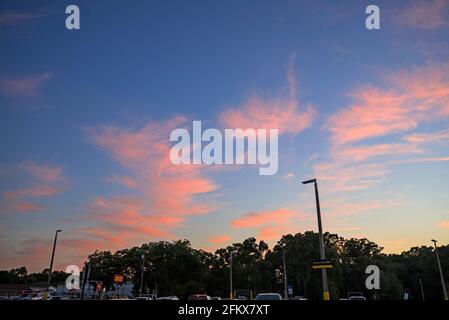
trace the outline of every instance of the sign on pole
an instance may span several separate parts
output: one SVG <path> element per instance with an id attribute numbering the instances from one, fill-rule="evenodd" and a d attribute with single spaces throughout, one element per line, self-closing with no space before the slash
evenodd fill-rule
<path id="1" fill-rule="evenodd" d="M 291 295 L 289 296 L 293 295 L 293 287 L 290 283 L 288 286 L 288 295 Z"/>
<path id="2" fill-rule="evenodd" d="M 320 260 L 316 261 L 313 261 L 312 266 L 313 269 L 324 269 L 333 268 L 332 262 L 329 260 Z"/>
<path id="3" fill-rule="evenodd" d="M 117 275 L 114 275 L 114 283 L 119 284 L 123 283 L 123 277 L 124 279 L 123 275 L 119 274 L 115 274 Z"/>

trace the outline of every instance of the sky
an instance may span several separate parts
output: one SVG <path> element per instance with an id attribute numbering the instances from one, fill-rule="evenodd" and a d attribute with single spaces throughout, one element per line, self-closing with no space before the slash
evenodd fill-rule
<path id="1" fill-rule="evenodd" d="M 449 244 L 449 0 L 397 1 L 267 1 L 263 0 L 231 1 L 43 1 L 2 0 L 0 10 L 0 270 L 26 265 L 29 270 L 40 271 L 48 266 L 55 229 L 64 229 L 59 236 L 55 262 L 56 269 L 83 262 L 94 250 L 115 250 L 139 245 L 149 241 L 189 239 L 194 247 L 211 251 L 253 236 L 272 245 L 284 234 L 317 230 L 313 186 L 300 184 L 303 179 L 316 178 L 319 187 L 324 230 L 345 237 L 367 238 L 383 246 L 386 253 L 399 253 L 417 245 L 430 245 L 432 237 L 442 244 Z M 261 176 L 257 165 L 174 165 L 169 161 L 171 131 L 176 128 L 191 129 L 193 120 L 201 120 L 204 128 L 277 128 L 279 133 L 279 169 L 275 175 Z M 365 29 L 365 9 L 370 3 L 380 7 L 380 30 Z M 72 3 L 80 7 L 80 30 L 67 30 L 65 8 Z"/>

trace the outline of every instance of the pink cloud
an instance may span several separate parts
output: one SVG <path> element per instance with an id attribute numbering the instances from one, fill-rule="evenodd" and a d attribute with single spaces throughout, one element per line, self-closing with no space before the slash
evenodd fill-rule
<path id="1" fill-rule="evenodd" d="M 436 120 L 440 117 L 449 117 L 449 63 L 436 66 L 432 65 L 411 70 L 394 73 L 387 76 L 387 89 L 369 86 L 360 88 L 350 95 L 355 102 L 330 116 L 326 126 L 331 133 L 333 142 L 337 144 L 343 144 L 396 133 L 400 133 L 417 127 L 420 122 Z"/>
<path id="2" fill-rule="evenodd" d="M 231 226 L 238 229 L 247 228 L 254 228 L 258 230 L 258 238 L 265 240 L 270 240 L 279 239 L 284 234 L 297 232 L 294 225 L 295 220 L 300 221 L 304 221 L 304 215 L 296 211 L 287 209 L 280 208 L 275 210 L 270 211 L 252 212 L 244 214 L 240 217 L 231 221 Z"/>
<path id="3" fill-rule="evenodd" d="M 8 95 L 17 96 L 26 96 L 35 98 L 40 96 L 40 91 L 41 87 L 53 77 L 51 73 L 47 72 L 42 74 L 33 76 L 12 78 L 6 78 L 0 79 L 0 91 Z"/>
<path id="4" fill-rule="evenodd" d="M 47 239 L 39 238 L 29 238 L 21 241 L 16 250 L 10 250 L 10 253 L 6 260 L 2 260 L 2 266 L 8 266 L 11 268 L 25 265 L 30 272 L 39 272 L 49 267 L 52 247 L 52 236 Z M 93 252 L 97 249 L 101 248 L 104 244 L 98 241 L 82 238 L 65 238 L 65 231 L 59 235 L 56 249 L 53 270 L 64 270 L 69 265 L 77 265 L 81 268 L 88 254 Z"/>
<path id="5" fill-rule="evenodd" d="M 439 132 L 422 134 L 410 131 L 417 129 L 421 124 L 446 119 L 449 115 L 449 64 L 429 65 L 409 70 L 391 73 L 385 77 L 384 87 L 363 86 L 349 94 L 353 102 L 328 117 L 325 127 L 330 132 L 330 145 L 329 162 L 314 164 L 314 175 L 328 182 L 324 187 L 329 190 L 340 191 L 359 190 L 371 187 L 384 180 L 389 172 L 392 165 L 410 161 L 410 155 L 419 154 L 426 156 L 414 161 L 441 161 L 444 157 L 426 155 L 426 148 L 429 144 L 444 141 L 448 135 L 445 129 Z M 385 143 L 375 143 L 374 139 L 388 137 L 391 142 Z M 401 158 L 408 155 L 407 160 Z"/>
<path id="6" fill-rule="evenodd" d="M 316 114 L 315 109 L 310 105 L 302 105 L 297 98 L 296 89 L 296 81 L 292 69 L 291 65 L 288 72 L 289 94 L 265 99 L 255 95 L 248 99 L 240 106 L 226 110 L 219 115 L 219 120 L 225 128 L 256 129 L 263 128 L 268 129 L 278 129 L 279 134 L 289 133 L 296 134 L 311 126 L 313 120 Z"/>
<path id="7" fill-rule="evenodd" d="M 397 94 L 393 92 L 371 87 L 367 87 L 350 94 L 356 102 L 333 115 L 329 117 L 327 127 L 332 134 L 332 140 L 336 143 L 341 144 L 359 141 L 365 139 L 402 131 L 416 127 L 417 121 L 411 117 L 410 112 L 404 105 L 405 97 Z"/>
<path id="8" fill-rule="evenodd" d="M 231 221 L 231 225 L 235 228 L 249 228 L 258 227 L 267 224 L 273 223 L 277 224 L 281 224 L 285 223 L 292 217 L 296 216 L 298 214 L 294 211 L 285 209 L 278 209 L 273 211 L 253 212 L 242 215 L 240 218 L 235 219 Z"/>
<path id="9" fill-rule="evenodd" d="M 444 221 L 440 221 L 437 225 L 438 228 L 449 229 L 449 220 L 442 220 Z"/>
<path id="10" fill-rule="evenodd" d="M 404 140 L 408 142 L 417 144 L 436 143 L 444 143 L 449 142 L 449 129 L 445 129 L 440 131 L 429 133 L 416 133 L 407 135 L 403 137 Z"/>
<path id="11" fill-rule="evenodd" d="M 24 162 L 24 163 L 11 167 L 7 171 L 5 167 L 5 174 L 15 174 L 20 173 L 26 175 L 26 180 L 21 184 L 25 184 L 17 188 L 3 191 L 0 201 L 0 213 L 17 213 L 36 212 L 44 210 L 47 206 L 35 202 L 40 199 L 52 197 L 64 191 L 65 187 L 65 178 L 60 167 L 52 166 L 39 165 L 32 162 Z"/>
<path id="12" fill-rule="evenodd" d="M 16 26 L 32 20 L 40 16 L 39 14 L 25 12 L 9 11 L 5 11 L 0 13 L 0 25 Z"/>
<path id="13" fill-rule="evenodd" d="M 3 194 L 5 199 L 18 199 L 28 197 L 36 197 L 34 198 L 49 197 L 55 195 L 62 191 L 57 187 L 43 184 L 32 183 L 30 186 L 22 189 L 13 190 L 9 191 L 5 191 Z"/>
<path id="14" fill-rule="evenodd" d="M 361 161 L 366 160 L 373 157 L 392 155 L 397 155 L 419 153 L 424 152 L 414 144 L 394 143 L 385 143 L 383 144 L 374 144 L 370 145 L 354 146 L 350 145 L 338 147 L 333 151 L 333 157 L 336 159 L 346 160 L 349 159 L 356 161 Z"/>
<path id="15" fill-rule="evenodd" d="M 324 215 L 332 220 L 335 218 L 339 218 L 345 216 L 353 216 L 363 214 L 369 212 L 375 212 L 382 209 L 389 208 L 399 205 L 399 202 L 389 201 L 384 201 L 374 200 L 353 202 L 349 201 L 335 200 L 328 200 L 324 206 L 323 204 L 323 210 L 327 213 Z"/>
<path id="16" fill-rule="evenodd" d="M 282 225 L 264 226 L 259 229 L 257 237 L 261 240 L 268 241 L 276 241 L 280 239 L 283 235 L 290 234 L 294 234 L 298 232 L 298 228 L 297 230 L 294 226 L 288 225 L 283 225 L 285 224 Z"/>
<path id="17" fill-rule="evenodd" d="M 136 189 L 138 185 L 136 181 L 132 178 L 127 176 L 113 176 L 115 177 L 108 178 L 107 181 L 115 183 L 121 184 L 126 187 L 130 189 Z"/>
<path id="18" fill-rule="evenodd" d="M 19 167 L 36 178 L 42 181 L 49 182 L 53 182 L 62 181 L 64 178 L 62 172 L 62 168 L 54 166 L 52 167 L 43 165 L 39 165 L 34 162 L 30 161 L 25 161 Z"/>
<path id="19" fill-rule="evenodd" d="M 132 129 L 108 126 L 103 126 L 88 130 L 93 141 L 116 161 L 121 164 L 128 173 L 124 175 L 114 176 L 107 180 L 119 183 L 134 192 L 132 196 L 123 197 L 98 197 L 89 207 L 89 215 L 96 221 L 104 224 L 118 232 L 123 234 L 126 239 L 172 237 L 172 231 L 183 224 L 189 216 L 207 214 L 211 212 L 216 208 L 216 204 L 211 200 L 196 200 L 200 196 L 214 191 L 219 187 L 210 179 L 204 176 L 203 165 L 173 165 L 169 159 L 170 149 L 169 138 L 171 130 L 185 126 L 187 119 L 179 115 L 166 121 L 158 122 L 151 122 L 139 129 Z"/>
<path id="20" fill-rule="evenodd" d="M 353 163 L 341 161 L 339 162 L 319 163 L 314 166 L 314 175 L 319 178 L 322 183 L 320 187 L 323 191 L 332 192 L 344 192 L 367 189 L 376 185 L 383 181 L 387 175 L 391 171 L 387 165 L 383 163 L 369 163 L 365 162 L 359 163 Z"/>
<path id="21" fill-rule="evenodd" d="M 448 20 L 449 14 L 449 2 L 446 0 L 438 0 L 422 1 L 422 0 L 410 4 L 410 6 L 400 14 L 397 20 L 400 24 L 413 27 L 420 28 L 432 29 L 446 25 Z"/>
<path id="22" fill-rule="evenodd" d="M 221 244 L 229 242 L 231 239 L 231 237 L 227 235 L 219 235 L 208 238 L 208 241 L 214 244 Z"/>

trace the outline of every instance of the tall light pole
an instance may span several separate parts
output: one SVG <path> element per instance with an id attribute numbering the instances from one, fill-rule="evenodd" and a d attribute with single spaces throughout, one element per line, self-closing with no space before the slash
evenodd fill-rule
<path id="1" fill-rule="evenodd" d="M 285 249 L 283 249 L 283 260 L 284 278 L 284 299 L 287 300 L 288 300 L 288 296 L 287 281 L 287 273 L 286 264 Z"/>
<path id="2" fill-rule="evenodd" d="M 421 292 L 421 296 L 423 301 L 425 300 L 425 297 L 423 287 L 421 278 L 419 278 L 419 283 Z"/>
<path id="3" fill-rule="evenodd" d="M 58 233 L 62 232 L 62 230 L 57 230 L 55 234 L 53 246 L 52 253 L 49 270 L 48 272 L 47 289 L 47 293 L 46 298 L 48 298 L 49 286 L 50 288 L 51 281 L 52 271 L 54 259 L 56 245 L 57 241 Z"/>
<path id="4" fill-rule="evenodd" d="M 319 240 L 320 256 L 321 260 L 324 260 L 325 258 L 324 244 L 322 227 L 320 207 L 318 188 L 316 179 L 312 179 L 310 180 L 304 181 L 301 183 L 305 184 L 314 183 L 315 193 L 316 204 L 318 224 L 319 236 Z M 330 300 L 329 293 L 327 275 L 327 271 L 324 267 L 322 270 L 322 276 L 323 296 L 323 300 Z"/>
<path id="5" fill-rule="evenodd" d="M 143 255 L 142 253 L 142 270 L 141 274 L 140 289 L 140 295 L 142 295 L 143 282 L 144 274 L 145 257 L 144 253 Z"/>
<path id="6" fill-rule="evenodd" d="M 84 299 L 84 295 L 85 287 L 86 282 L 88 282 L 90 275 L 90 263 L 86 262 L 86 263 L 83 270 L 83 278 L 81 292 L 80 296 L 80 300 L 82 300 Z M 88 287 L 89 289 L 89 285 L 88 283 Z"/>
<path id="7" fill-rule="evenodd" d="M 434 243 L 436 258 L 437 256 L 437 262 L 439 269 L 439 271 L 441 279 L 443 289 L 444 297 L 445 300 L 448 300 L 448 295 L 446 289 L 445 282 L 442 269 L 438 252 L 436 242 L 437 244 L 437 240 L 432 239 L 431 241 Z"/>
<path id="8" fill-rule="evenodd" d="M 233 299 L 233 280 L 232 273 L 233 261 L 233 257 L 234 251 L 230 251 L 230 299 Z"/>

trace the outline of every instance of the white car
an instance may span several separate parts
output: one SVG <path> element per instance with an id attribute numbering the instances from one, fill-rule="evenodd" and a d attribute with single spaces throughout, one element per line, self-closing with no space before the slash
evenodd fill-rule
<path id="1" fill-rule="evenodd" d="M 160 297 L 156 300 L 179 300 L 179 298 L 175 296 L 168 296 L 164 297 Z"/>
<path id="2" fill-rule="evenodd" d="M 282 300 L 282 298 L 280 294 L 276 293 L 261 293 L 256 296 L 256 300 Z"/>
<path id="3" fill-rule="evenodd" d="M 31 300 L 41 300 L 45 299 L 45 293 L 39 293 L 37 294 L 33 294 L 31 298 Z"/>
<path id="4" fill-rule="evenodd" d="M 348 299 L 350 300 L 357 301 L 366 301 L 366 298 L 363 296 L 352 296 Z"/>

